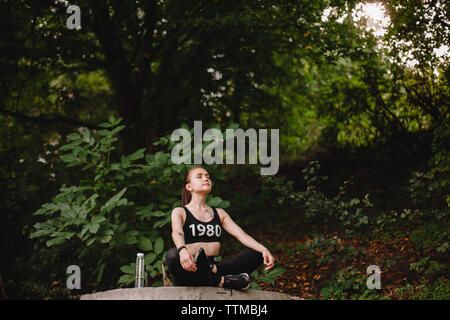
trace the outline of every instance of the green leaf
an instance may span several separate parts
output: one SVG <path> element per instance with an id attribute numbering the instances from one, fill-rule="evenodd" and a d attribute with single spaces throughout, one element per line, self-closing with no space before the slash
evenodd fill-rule
<path id="1" fill-rule="evenodd" d="M 89 203 L 92 208 L 95 206 L 96 202 L 96 200 L 99 196 L 99 194 L 94 194 L 88 199 L 87 199 L 85 203 Z"/>
<path id="2" fill-rule="evenodd" d="M 61 155 L 61 160 L 64 162 L 71 162 L 78 161 L 77 157 L 72 154 Z"/>
<path id="3" fill-rule="evenodd" d="M 98 129 L 97 134 L 101 136 L 106 136 L 110 135 L 110 131 L 108 130 L 99 130 Z M 111 127 L 110 124 L 109 127 Z"/>
<path id="4" fill-rule="evenodd" d="M 103 216 L 94 216 L 93 218 L 92 216 L 91 222 L 94 224 L 98 224 L 106 220 L 107 219 Z"/>
<path id="5" fill-rule="evenodd" d="M 126 222 L 122 222 L 124 223 L 120 224 L 117 230 L 118 233 L 122 233 L 126 228 L 127 227 L 127 223 Z"/>
<path id="6" fill-rule="evenodd" d="M 120 206 L 127 205 L 128 201 L 126 198 L 124 198 L 122 199 L 117 202 L 117 206 Z"/>
<path id="7" fill-rule="evenodd" d="M 108 212 L 114 207 L 115 207 L 117 203 L 126 191 L 128 189 L 125 187 L 118 193 L 109 199 L 102 207 L 100 211 L 101 214 Z"/>
<path id="8" fill-rule="evenodd" d="M 208 206 L 212 207 L 216 207 L 219 206 L 222 201 L 220 198 L 221 197 L 208 197 L 208 198 L 207 202 Z"/>
<path id="9" fill-rule="evenodd" d="M 138 243 L 138 247 L 143 250 L 146 251 L 150 251 L 154 248 L 153 247 L 151 240 L 145 237 L 140 237 Z"/>
<path id="10" fill-rule="evenodd" d="M 168 197 L 161 200 L 164 202 L 162 203 L 171 204 L 179 199 L 172 197 Z"/>
<path id="11" fill-rule="evenodd" d="M 167 214 L 165 212 L 160 210 L 155 210 L 157 211 L 153 211 L 148 214 L 149 216 L 154 217 L 163 217 Z"/>
<path id="12" fill-rule="evenodd" d="M 86 244 L 88 246 L 89 246 L 97 239 L 94 237 L 90 239 L 89 239 Z"/>
<path id="13" fill-rule="evenodd" d="M 94 182 L 95 182 L 103 176 L 104 172 L 101 172 L 97 174 L 94 178 Z"/>
<path id="14" fill-rule="evenodd" d="M 133 266 L 131 265 L 125 265 L 121 267 L 120 268 L 120 269 L 123 273 L 130 274 L 134 275 L 135 274 L 135 270 Z"/>
<path id="15" fill-rule="evenodd" d="M 122 275 L 117 282 L 117 284 L 128 284 L 132 283 L 135 279 L 134 275 L 125 274 L 127 275 Z"/>
<path id="16" fill-rule="evenodd" d="M 274 268 L 269 274 L 270 276 L 274 278 L 279 276 L 284 273 L 285 269 L 280 267 L 276 267 L 278 268 Z"/>
<path id="17" fill-rule="evenodd" d="M 64 243 L 66 239 L 62 236 L 63 237 L 57 237 L 53 239 L 47 241 L 46 244 L 49 247 L 53 245 L 56 245 Z"/>
<path id="18" fill-rule="evenodd" d="M 90 232 L 95 234 L 95 232 L 96 234 L 98 230 L 100 226 L 100 225 L 96 223 L 91 223 L 89 226 L 89 230 Z"/>
<path id="19" fill-rule="evenodd" d="M 73 238 L 71 237 L 77 233 L 73 232 L 57 232 L 56 235 L 59 236 L 63 237 L 68 240 L 71 238 Z"/>
<path id="20" fill-rule="evenodd" d="M 82 143 L 82 140 L 80 139 L 64 145 L 59 148 L 59 151 L 66 151 L 72 149 L 76 149 L 74 148 Z"/>
<path id="21" fill-rule="evenodd" d="M 263 282 L 268 283 L 273 285 L 275 282 L 273 277 L 269 276 L 260 276 L 258 280 Z"/>
<path id="22" fill-rule="evenodd" d="M 224 209 L 229 207 L 231 205 L 230 201 L 226 200 L 222 200 L 221 204 L 218 206 Z"/>
<path id="23" fill-rule="evenodd" d="M 129 230 L 131 231 L 127 232 L 127 235 L 136 236 L 140 233 L 136 230 Z"/>
<path id="24" fill-rule="evenodd" d="M 90 224 L 89 223 L 85 225 L 80 233 L 80 235 L 79 236 L 81 240 L 83 237 L 89 229 Z"/>
<path id="25" fill-rule="evenodd" d="M 153 228 L 156 229 L 161 227 L 167 224 L 171 221 L 171 217 L 170 216 L 164 219 L 159 220 L 154 224 Z"/>
<path id="26" fill-rule="evenodd" d="M 100 242 L 103 243 L 108 243 L 110 240 L 111 242 L 112 236 L 108 234 L 104 234 L 106 235 L 102 235 L 100 238 Z"/>
<path id="27" fill-rule="evenodd" d="M 43 205 L 42 205 L 40 209 L 35 212 L 34 215 L 48 215 L 58 210 L 58 208 L 56 204 L 52 203 L 47 203 Z"/>
<path id="28" fill-rule="evenodd" d="M 111 126 L 111 124 L 109 123 L 103 123 L 99 124 L 99 127 L 106 128 L 110 128 Z M 98 131 L 102 131 L 100 130 L 97 131 L 98 134 Z"/>
<path id="29" fill-rule="evenodd" d="M 67 138 L 72 141 L 76 140 L 81 139 L 81 136 L 77 133 L 72 133 L 68 135 L 67 134 Z"/>
<path id="30" fill-rule="evenodd" d="M 108 229 L 103 232 L 99 238 L 100 242 L 103 243 L 108 243 L 112 238 L 113 233 L 114 235 L 114 231 L 112 229 Z"/>
<path id="31" fill-rule="evenodd" d="M 143 148 L 138 150 L 132 154 L 127 156 L 128 160 L 132 161 L 143 158 L 144 156 L 144 152 L 146 149 L 147 148 Z"/>
<path id="32" fill-rule="evenodd" d="M 138 243 L 137 242 L 137 239 L 135 235 L 129 232 L 125 235 L 125 243 L 129 245 L 134 244 Z"/>
<path id="33" fill-rule="evenodd" d="M 260 290 L 261 288 L 257 283 L 253 281 L 252 283 L 251 281 L 251 285 L 250 287 L 251 289 Z"/>
<path id="34" fill-rule="evenodd" d="M 125 128 L 125 126 L 123 125 L 121 126 L 119 126 L 113 129 L 110 133 L 112 135 L 113 135 L 119 132 Z"/>
<path id="35" fill-rule="evenodd" d="M 30 234 L 30 239 L 32 239 L 46 235 L 52 232 L 50 231 L 52 230 L 42 229 L 44 230 L 39 230 Z"/>
<path id="36" fill-rule="evenodd" d="M 157 238 L 155 242 L 154 249 L 155 253 L 158 254 L 162 253 L 164 246 L 164 242 L 162 238 L 160 237 L 158 238 Z"/>
<path id="37" fill-rule="evenodd" d="M 154 253 L 150 253 L 144 256 L 144 263 L 147 265 L 152 263 L 157 257 Z"/>

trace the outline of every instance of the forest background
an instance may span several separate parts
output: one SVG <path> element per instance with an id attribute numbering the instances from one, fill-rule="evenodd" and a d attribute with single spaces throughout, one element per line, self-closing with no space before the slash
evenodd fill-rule
<path id="1" fill-rule="evenodd" d="M 180 205 L 182 178 L 189 166 L 172 164 L 170 133 L 180 127 L 192 129 L 194 120 L 201 120 L 204 128 L 280 129 L 280 170 L 275 176 L 260 176 L 259 165 L 205 165 L 215 183 L 207 205 L 225 208 L 244 230 L 268 247 L 276 258 L 276 268 L 268 274 L 261 269 L 253 273 L 253 288 L 283 292 L 307 299 L 449 299 L 449 158 L 450 71 L 449 66 L 450 5 L 443 1 L 250 0 L 180 1 L 165 0 L 133 1 L 46 1 L 6 0 L 0 2 L 0 66 L 0 215 L 0 296 L 4 299 L 78 299 L 81 294 L 134 286 L 134 265 L 137 251 L 145 253 L 146 286 L 163 286 L 162 267 L 165 252 L 173 246 L 170 235 L 170 211 Z M 81 289 L 68 290 L 66 283 L 69 265 L 79 265 L 81 272 Z M 381 289 L 368 289 L 367 267 L 376 264 L 381 270 Z M 242 247 L 228 236 L 225 240 L 221 258 L 228 259 Z M 69 5 L 77 5 L 81 12 L 80 28 L 70 28 Z"/>

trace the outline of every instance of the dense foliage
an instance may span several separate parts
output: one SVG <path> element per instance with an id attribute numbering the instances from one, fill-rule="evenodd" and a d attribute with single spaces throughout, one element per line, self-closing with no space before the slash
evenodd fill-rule
<path id="1" fill-rule="evenodd" d="M 147 285 L 161 285 L 163 255 L 173 244 L 170 238 L 170 211 L 180 203 L 182 176 L 190 166 L 172 163 L 170 133 L 183 126 L 192 132 L 193 120 L 202 120 L 203 128 L 278 128 L 280 132 L 280 169 L 276 176 L 262 178 L 256 165 L 205 165 L 215 183 L 207 204 L 226 208 L 242 227 L 274 250 L 278 263 L 272 272 L 255 271 L 253 287 L 287 292 L 303 297 L 325 299 L 448 299 L 450 176 L 450 106 L 449 31 L 450 4 L 442 1 L 266 0 L 234 1 L 76 1 L 81 11 L 81 30 L 66 27 L 68 1 L 1 0 L 0 36 L 0 214 L 0 291 L 3 298 L 26 299 L 78 298 L 79 294 L 132 285 L 136 252 L 145 252 Z M 371 264 L 381 265 L 383 286 L 381 290 L 366 289 L 366 267 Z M 77 264 L 82 269 L 82 289 L 71 291 L 66 288 L 67 266 Z M 240 246 L 230 237 L 224 243 L 224 259 L 238 251 Z M 386 21 L 376 22 L 373 16 L 362 14 L 373 7 L 384 9 Z"/>

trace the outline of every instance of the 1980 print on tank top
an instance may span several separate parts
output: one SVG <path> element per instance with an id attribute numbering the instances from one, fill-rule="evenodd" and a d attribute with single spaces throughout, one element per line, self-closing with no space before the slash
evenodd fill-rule
<path id="1" fill-rule="evenodd" d="M 199 242 L 221 242 L 220 237 L 222 231 L 220 218 L 218 213 L 213 206 L 214 216 L 211 221 L 205 222 L 201 221 L 195 218 L 188 208 L 183 206 L 186 212 L 186 218 L 183 226 L 183 230 L 185 237 L 185 243 L 187 244 Z"/>

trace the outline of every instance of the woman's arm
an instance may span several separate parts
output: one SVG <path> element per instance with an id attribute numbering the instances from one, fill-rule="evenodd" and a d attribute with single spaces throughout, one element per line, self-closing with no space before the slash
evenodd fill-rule
<path id="1" fill-rule="evenodd" d="M 185 241 L 183 229 L 183 220 L 182 216 L 183 212 L 181 208 L 175 208 L 172 212 L 171 216 L 172 224 L 172 238 L 177 249 L 182 246 L 185 245 Z M 197 269 L 193 258 L 187 247 L 179 252 L 180 259 L 180 263 L 185 270 L 195 272 Z"/>
<path id="2" fill-rule="evenodd" d="M 222 209 L 217 209 L 222 211 L 222 227 L 229 233 L 233 236 L 245 246 L 254 250 L 262 253 L 264 260 L 264 264 L 267 265 L 266 270 L 273 268 L 274 264 L 274 258 L 271 254 L 268 249 L 261 244 L 246 233 L 234 222 L 226 211 Z"/>

